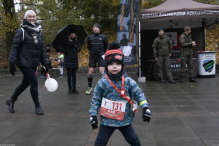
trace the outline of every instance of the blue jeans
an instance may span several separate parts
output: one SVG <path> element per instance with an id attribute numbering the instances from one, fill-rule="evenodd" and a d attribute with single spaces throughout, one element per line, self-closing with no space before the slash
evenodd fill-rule
<path id="1" fill-rule="evenodd" d="M 95 142 L 95 146 L 106 146 L 108 142 L 108 141 L 113 133 L 116 129 L 120 130 L 120 131 L 123 135 L 126 141 L 132 146 L 141 146 L 140 140 L 139 139 L 132 126 L 132 124 L 129 125 L 121 127 L 112 127 L 101 125 L 100 126 L 98 135 Z"/>

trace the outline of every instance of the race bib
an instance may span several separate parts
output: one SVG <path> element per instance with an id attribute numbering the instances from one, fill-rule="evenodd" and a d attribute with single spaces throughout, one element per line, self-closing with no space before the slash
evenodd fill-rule
<path id="1" fill-rule="evenodd" d="M 125 112 L 125 109 L 127 101 L 112 101 L 105 98 L 103 98 L 102 101 L 100 111 L 100 115 L 108 118 L 118 120 L 123 121 Z"/>

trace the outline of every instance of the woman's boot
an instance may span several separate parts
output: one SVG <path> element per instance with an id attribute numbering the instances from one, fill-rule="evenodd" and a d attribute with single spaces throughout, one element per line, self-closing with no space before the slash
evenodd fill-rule
<path id="1" fill-rule="evenodd" d="M 14 104 L 17 99 L 13 100 L 14 99 L 10 99 L 6 101 L 6 105 L 8 105 L 8 110 L 12 113 L 14 113 Z"/>
<path id="2" fill-rule="evenodd" d="M 36 114 L 40 115 L 44 115 L 44 113 L 41 107 L 42 106 L 37 106 L 35 110 L 36 112 Z"/>
<path id="3" fill-rule="evenodd" d="M 76 94 L 80 94 L 79 93 L 76 89 L 76 87 L 73 87 L 72 93 Z"/>

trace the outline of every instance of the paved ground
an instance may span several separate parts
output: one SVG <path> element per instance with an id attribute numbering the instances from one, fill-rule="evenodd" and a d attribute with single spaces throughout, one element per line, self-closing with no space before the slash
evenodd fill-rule
<path id="1" fill-rule="evenodd" d="M 92 146 L 98 131 L 96 130 L 92 131 L 89 122 L 89 117 L 88 112 L 90 105 L 92 95 L 85 95 L 85 91 L 87 86 L 86 76 L 79 76 L 77 79 L 79 95 L 68 95 L 66 78 L 56 78 L 59 83 L 58 91 L 51 93 L 47 92 L 44 86 L 44 80 L 39 78 L 39 93 L 41 105 L 45 113 L 44 117 L 35 114 L 34 106 L 29 92 L 29 88 L 21 94 L 15 105 L 15 114 L 10 114 L 4 102 L 12 95 L 12 93 L 21 81 L 21 77 L 15 78 L 0 78 L 0 146 L 25 146 Z M 219 146 L 219 75 L 215 78 L 197 79 L 198 83 L 191 83 L 186 80 L 183 84 L 178 83 L 175 85 L 167 83 L 165 85 L 155 81 L 148 81 L 139 85 L 146 95 L 148 101 L 151 105 L 150 108 L 152 112 L 152 119 L 150 123 L 144 123 L 141 118 L 141 109 L 137 114 L 134 120 L 133 125 L 142 143 L 142 146 Z M 120 133 L 116 131 L 111 138 L 108 145 L 111 146 L 126 146 L 128 145 Z M 94 76 L 94 86 L 100 76 Z M 131 76 L 136 80 L 138 76 Z"/>

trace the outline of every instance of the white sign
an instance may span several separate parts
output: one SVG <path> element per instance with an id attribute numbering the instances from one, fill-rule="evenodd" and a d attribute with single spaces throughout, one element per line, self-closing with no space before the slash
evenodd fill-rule
<path id="1" fill-rule="evenodd" d="M 215 64 L 216 66 L 215 59 L 215 52 L 211 52 L 207 53 L 204 52 L 202 55 L 202 53 L 198 53 L 199 70 L 199 75 L 215 75 L 215 70 L 216 72 L 215 66 L 216 68 Z"/>
<path id="2" fill-rule="evenodd" d="M 172 42 L 172 46 L 177 46 L 177 32 L 166 32 L 163 34 L 167 35 Z"/>

